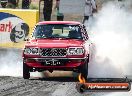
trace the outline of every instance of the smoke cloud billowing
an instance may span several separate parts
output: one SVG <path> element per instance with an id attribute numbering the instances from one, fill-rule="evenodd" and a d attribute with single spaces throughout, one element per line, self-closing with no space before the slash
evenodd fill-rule
<path id="1" fill-rule="evenodd" d="M 8 49 L 10 50 L 2 49 L 0 51 L 0 62 L 1 60 L 0 65 L 0 76 L 14 76 L 14 77 L 18 76 L 22 76 L 22 67 L 23 69 L 22 60 L 22 55 L 19 49 L 19 51 L 17 50 L 16 50 Z"/>
<path id="2" fill-rule="evenodd" d="M 128 10 L 131 8 L 127 4 L 131 5 L 132 3 L 132 1 L 130 0 L 127 1 L 120 4 L 116 2 L 107 2 L 107 3 L 103 5 L 103 7 L 96 15 L 93 23 L 89 33 L 90 35 L 90 37 L 93 43 L 96 47 L 94 52 L 97 52 L 95 53 L 95 57 L 93 60 L 89 65 L 89 76 L 92 77 L 104 77 L 113 78 L 124 77 L 127 75 L 131 75 L 132 77 L 132 70 L 131 72 L 132 66 L 132 17 L 132 10 Z"/>
<path id="3" fill-rule="evenodd" d="M 91 40 L 95 46 L 95 50 L 92 51 L 96 54 L 93 55 L 94 57 L 92 61 L 89 65 L 89 75 L 90 77 L 101 78 L 119 78 L 123 77 L 128 76 L 132 77 L 132 33 L 132 0 L 125 0 L 125 2 L 119 4 L 118 2 L 109 2 L 105 3 L 100 11 L 96 15 L 94 19 L 94 22 L 90 23 L 90 27 L 92 24 L 92 28 L 89 29 L 89 27 L 87 28 L 90 30 L 89 33 Z M 132 92 L 131 91 L 129 92 L 116 92 L 112 93 L 108 92 L 102 93 L 95 93 L 91 96 L 132 96 Z"/>
<path id="4" fill-rule="evenodd" d="M 22 55 L 22 51 L 14 49 L 0 49 L 0 76 L 11 76 L 18 77 L 22 77 L 23 67 Z M 55 77 L 60 76 L 69 77 L 67 76 L 71 77 L 72 76 L 72 72 L 68 71 L 67 72 L 61 71 L 62 72 L 58 71 L 53 71 L 55 72 L 51 73 L 47 71 L 43 72 L 30 72 L 30 74 L 31 78 L 38 77 L 36 78 L 51 77 Z"/>

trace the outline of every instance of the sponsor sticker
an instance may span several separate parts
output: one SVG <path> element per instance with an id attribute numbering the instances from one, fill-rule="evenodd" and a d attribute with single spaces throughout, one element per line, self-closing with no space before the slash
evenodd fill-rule
<path id="1" fill-rule="evenodd" d="M 89 90 L 130 90 L 130 84 L 128 83 L 85 83 L 86 89 Z"/>
<path id="2" fill-rule="evenodd" d="M 20 18 L 16 16 L 9 13 L 0 12 L 0 16 L 1 14 L 0 19 L 0 39 L 1 37 L 0 41 L 3 43 L 11 42 L 16 43 L 18 43 L 25 40 L 27 37 L 28 39 L 29 32 L 29 28 L 28 24 L 27 24 Z M 2 37 L 6 37 L 6 39 L 4 38 Z"/>
<path id="3" fill-rule="evenodd" d="M 12 30 L 12 28 L 13 24 L 12 26 L 11 21 L 3 23 L 0 23 L 0 32 L 11 32 Z"/>

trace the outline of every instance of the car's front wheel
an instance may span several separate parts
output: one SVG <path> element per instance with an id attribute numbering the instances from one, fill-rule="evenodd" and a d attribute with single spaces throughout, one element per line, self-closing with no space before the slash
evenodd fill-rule
<path id="1" fill-rule="evenodd" d="M 80 71 L 82 75 L 85 79 L 86 80 L 87 80 L 88 74 L 88 62 L 87 61 L 81 66 Z"/>
<path id="2" fill-rule="evenodd" d="M 25 79 L 29 79 L 30 77 L 30 73 L 29 66 L 27 64 L 23 63 L 23 78 Z"/>

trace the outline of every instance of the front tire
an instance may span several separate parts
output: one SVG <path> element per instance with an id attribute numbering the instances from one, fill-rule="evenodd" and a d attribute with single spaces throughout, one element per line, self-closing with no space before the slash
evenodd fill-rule
<path id="1" fill-rule="evenodd" d="M 30 73 L 29 68 L 27 64 L 23 63 L 23 78 L 25 79 L 29 79 L 30 77 Z"/>
<path id="2" fill-rule="evenodd" d="M 88 62 L 86 60 L 85 64 L 82 65 L 80 69 L 80 71 L 82 75 L 85 79 L 86 80 L 87 80 L 88 74 Z"/>

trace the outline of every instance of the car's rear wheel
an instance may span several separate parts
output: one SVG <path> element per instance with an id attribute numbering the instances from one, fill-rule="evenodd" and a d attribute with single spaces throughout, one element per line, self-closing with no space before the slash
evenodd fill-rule
<path id="1" fill-rule="evenodd" d="M 30 77 L 30 70 L 28 65 L 24 63 L 23 64 L 23 78 L 25 79 L 29 79 Z"/>
<path id="2" fill-rule="evenodd" d="M 80 69 L 80 71 L 82 75 L 85 79 L 86 80 L 87 80 L 88 74 L 88 62 L 86 60 L 85 64 L 82 65 Z"/>

